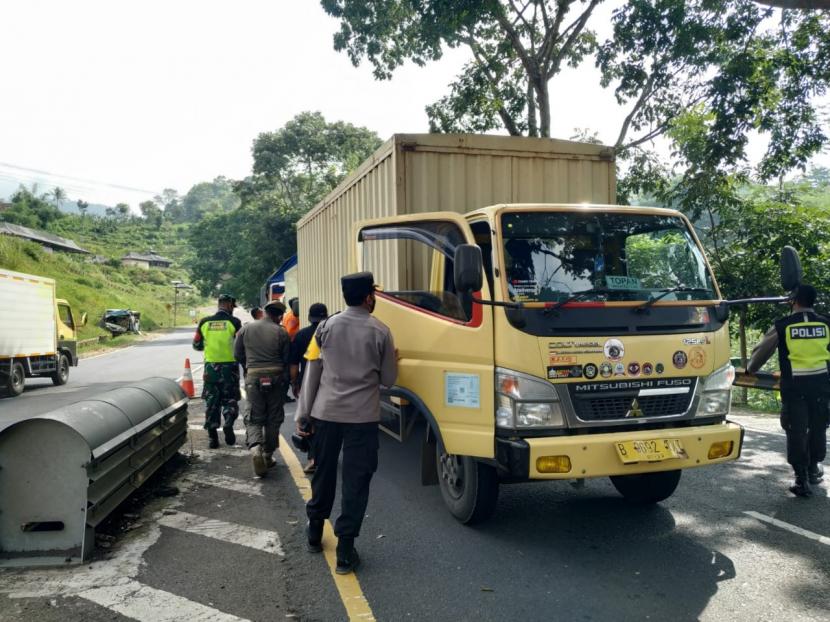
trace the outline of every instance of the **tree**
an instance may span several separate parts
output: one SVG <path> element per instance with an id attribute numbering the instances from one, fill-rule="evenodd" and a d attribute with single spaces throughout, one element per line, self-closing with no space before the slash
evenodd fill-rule
<path id="1" fill-rule="evenodd" d="M 227 211 L 219 209 L 204 212 L 204 216 L 190 227 L 189 240 L 193 254 L 187 263 L 193 278 L 203 295 L 213 294 L 224 273 L 233 275 L 221 285 L 242 300 L 255 305 L 258 301 L 260 288 L 273 269 L 296 251 L 296 221 L 374 151 L 382 142 L 372 131 L 341 122 L 329 123 L 318 113 L 301 113 L 277 131 L 260 135 L 254 142 L 254 174 L 236 184 L 236 193 L 241 204 L 238 208 Z M 182 203 L 189 205 L 188 196 L 200 194 L 208 189 L 194 187 Z"/>
<path id="2" fill-rule="evenodd" d="M 81 218 L 85 218 L 89 205 L 89 203 L 80 199 L 77 199 L 76 204 Z"/>
<path id="3" fill-rule="evenodd" d="M 114 208 L 117 214 L 120 219 L 125 220 L 129 217 L 130 213 L 130 209 L 128 204 L 124 203 L 118 203 Z"/>
<path id="4" fill-rule="evenodd" d="M 55 209 L 60 209 L 60 202 L 67 198 L 66 192 L 57 185 L 50 194 L 54 202 Z"/>
<path id="5" fill-rule="evenodd" d="M 445 97 L 427 108 L 432 131 L 484 131 L 503 128 L 512 134 L 550 135 L 550 83 L 566 64 L 577 66 L 593 57 L 602 73 L 602 85 L 613 88 L 618 104 L 629 109 L 613 144 L 622 158 L 634 158 L 639 147 L 668 132 L 676 115 L 699 105 L 714 115 L 707 129 L 707 144 L 700 165 L 704 168 L 735 165 L 744 161 L 748 134 L 756 130 L 770 138 L 770 148 L 759 170 L 767 180 L 803 163 L 827 141 L 813 98 L 826 90 L 830 74 L 830 13 L 823 11 L 784 11 L 778 20 L 771 8 L 743 0 L 634 0 L 621 4 L 612 15 L 613 36 L 601 43 L 589 27 L 599 0 L 378 0 L 368 5 L 362 0 L 320 0 L 325 10 L 341 22 L 334 39 L 334 49 L 346 51 L 355 65 L 368 58 L 378 79 L 388 79 L 406 59 L 421 65 L 440 58 L 447 47 L 467 46 L 472 58 Z"/>
<path id="6" fill-rule="evenodd" d="M 139 208 L 146 221 L 158 229 L 160 228 L 163 221 L 163 212 L 155 202 L 148 200 L 139 204 Z"/>
<path id="7" fill-rule="evenodd" d="M 153 200 L 163 210 L 165 219 L 175 222 L 181 222 L 181 215 L 183 211 L 178 193 L 175 189 L 165 188 L 160 195 L 156 195 Z"/>
<path id="8" fill-rule="evenodd" d="M 199 183 L 193 186 L 181 200 L 180 208 L 171 219 L 174 222 L 195 222 L 207 214 L 230 212 L 240 206 L 240 199 L 234 192 L 232 182 L 223 176 L 218 176 L 213 181 Z"/>
<path id="9" fill-rule="evenodd" d="M 37 196 L 31 191 L 22 186 L 11 198 L 11 207 L 2 213 L 2 219 L 14 223 L 24 226 L 45 229 L 49 229 L 53 223 L 63 218 L 65 215 L 53 205 L 43 198 Z"/>

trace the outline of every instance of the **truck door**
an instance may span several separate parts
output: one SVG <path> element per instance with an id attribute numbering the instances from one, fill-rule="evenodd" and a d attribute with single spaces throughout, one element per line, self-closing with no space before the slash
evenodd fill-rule
<path id="1" fill-rule="evenodd" d="M 482 291 L 467 296 L 455 291 L 453 258 L 458 244 L 474 244 L 472 232 L 463 218 L 457 214 L 433 213 L 362 222 L 357 225 L 357 263 L 361 270 L 371 271 L 382 290 L 377 295 L 376 316 L 391 328 L 400 357 L 397 387 L 434 420 L 448 454 L 490 458 L 494 455 L 494 357 L 492 310 L 472 301 L 474 297 L 490 297 L 488 283 L 484 283 Z"/>

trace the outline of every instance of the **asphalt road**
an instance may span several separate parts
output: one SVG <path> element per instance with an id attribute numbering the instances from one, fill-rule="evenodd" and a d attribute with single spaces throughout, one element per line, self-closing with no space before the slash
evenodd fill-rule
<path id="1" fill-rule="evenodd" d="M 382 434 L 379 466 L 358 548 L 364 563 L 357 574 L 367 604 L 377 620 L 830 620 L 830 502 L 824 485 L 813 500 L 794 499 L 786 491 L 790 476 L 783 457 L 784 438 L 773 417 L 739 413 L 735 418 L 748 427 L 742 459 L 733 464 L 685 472 L 675 496 L 653 508 L 638 508 L 623 501 L 607 480 L 591 480 L 579 489 L 567 483 L 540 483 L 503 486 L 496 515 L 486 524 L 472 528 L 458 524 L 445 509 L 437 488 L 419 485 L 418 438 L 403 445 Z M 182 452 L 188 457 L 163 477 L 181 491 L 173 498 L 144 497 L 131 501 L 110 528 L 117 540 L 102 542 L 95 562 L 75 569 L 0 571 L 0 620 L 212 620 L 346 620 L 346 605 L 323 556 L 304 552 L 302 491 L 290 470 L 293 454 L 280 455 L 279 465 L 262 480 L 252 478 L 248 457 L 240 447 L 208 452 L 201 422 L 201 401 L 195 400 L 191 409 L 191 439 Z M 100 388 L 149 375 L 179 376 L 182 357 L 189 354 L 189 332 L 84 363 L 93 376 L 70 380 Z M 46 409 L 51 390 L 32 392 L 31 405 Z M 288 438 L 292 424 L 286 420 L 282 434 Z M 74 399 L 87 394 L 79 386 Z"/>
<path id="2" fill-rule="evenodd" d="M 147 341 L 140 342 L 133 346 L 80 360 L 79 366 L 70 368 L 69 382 L 65 385 L 57 388 L 49 378 L 27 378 L 24 393 L 16 398 L 0 397 L 0 426 L 9 422 L 44 413 L 138 380 L 153 376 L 176 378 L 182 374 L 185 357 L 190 357 L 193 365 L 201 361 L 202 355 L 191 348 L 193 328 L 180 328 Z"/>

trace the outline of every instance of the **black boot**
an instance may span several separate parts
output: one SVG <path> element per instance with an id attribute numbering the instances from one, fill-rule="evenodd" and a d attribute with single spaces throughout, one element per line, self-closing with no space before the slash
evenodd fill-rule
<path id="1" fill-rule="evenodd" d="M 231 446 L 235 444 L 236 438 L 233 427 L 232 425 L 223 427 L 225 441 L 228 446 Z"/>
<path id="2" fill-rule="evenodd" d="M 789 488 L 790 492 L 797 496 L 807 498 L 812 496 L 812 491 L 806 477 L 802 475 L 798 475 L 795 480 L 795 484 Z"/>
<path id="3" fill-rule="evenodd" d="M 208 429 L 209 441 L 209 445 L 208 445 L 210 449 L 215 449 L 219 447 L 218 433 L 216 428 Z"/>
<path id="4" fill-rule="evenodd" d="M 336 552 L 337 563 L 335 571 L 338 574 L 347 574 L 355 570 L 360 565 L 360 560 L 357 552 L 354 547 L 354 538 L 349 538 L 341 537 L 338 541 Z"/>
<path id="5" fill-rule="evenodd" d="M 823 467 L 820 463 L 815 463 L 809 466 L 808 473 L 808 480 L 810 484 L 819 484 L 823 479 L 824 472 Z"/>
<path id="6" fill-rule="evenodd" d="M 307 548 L 309 552 L 316 553 L 322 552 L 322 546 L 321 542 L 323 533 L 324 521 L 317 519 L 309 519 L 307 525 Z"/>

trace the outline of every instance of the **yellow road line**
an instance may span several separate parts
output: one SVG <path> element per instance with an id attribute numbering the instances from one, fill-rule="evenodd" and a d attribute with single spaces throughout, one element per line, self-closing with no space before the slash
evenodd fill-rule
<path id="1" fill-rule="evenodd" d="M 375 619 L 369 604 L 364 595 L 358 580 L 354 573 L 343 575 L 336 574 L 336 551 L 335 547 L 336 539 L 331 523 L 327 520 L 324 527 L 323 544 L 323 552 L 341 599 L 346 610 L 349 620 L 362 620 L 371 621 Z M 306 476 L 298 459 L 291 448 L 287 444 L 286 438 L 282 438 L 279 449 L 288 467 L 295 484 L 304 500 L 308 501 L 311 496 L 310 480 Z"/>

